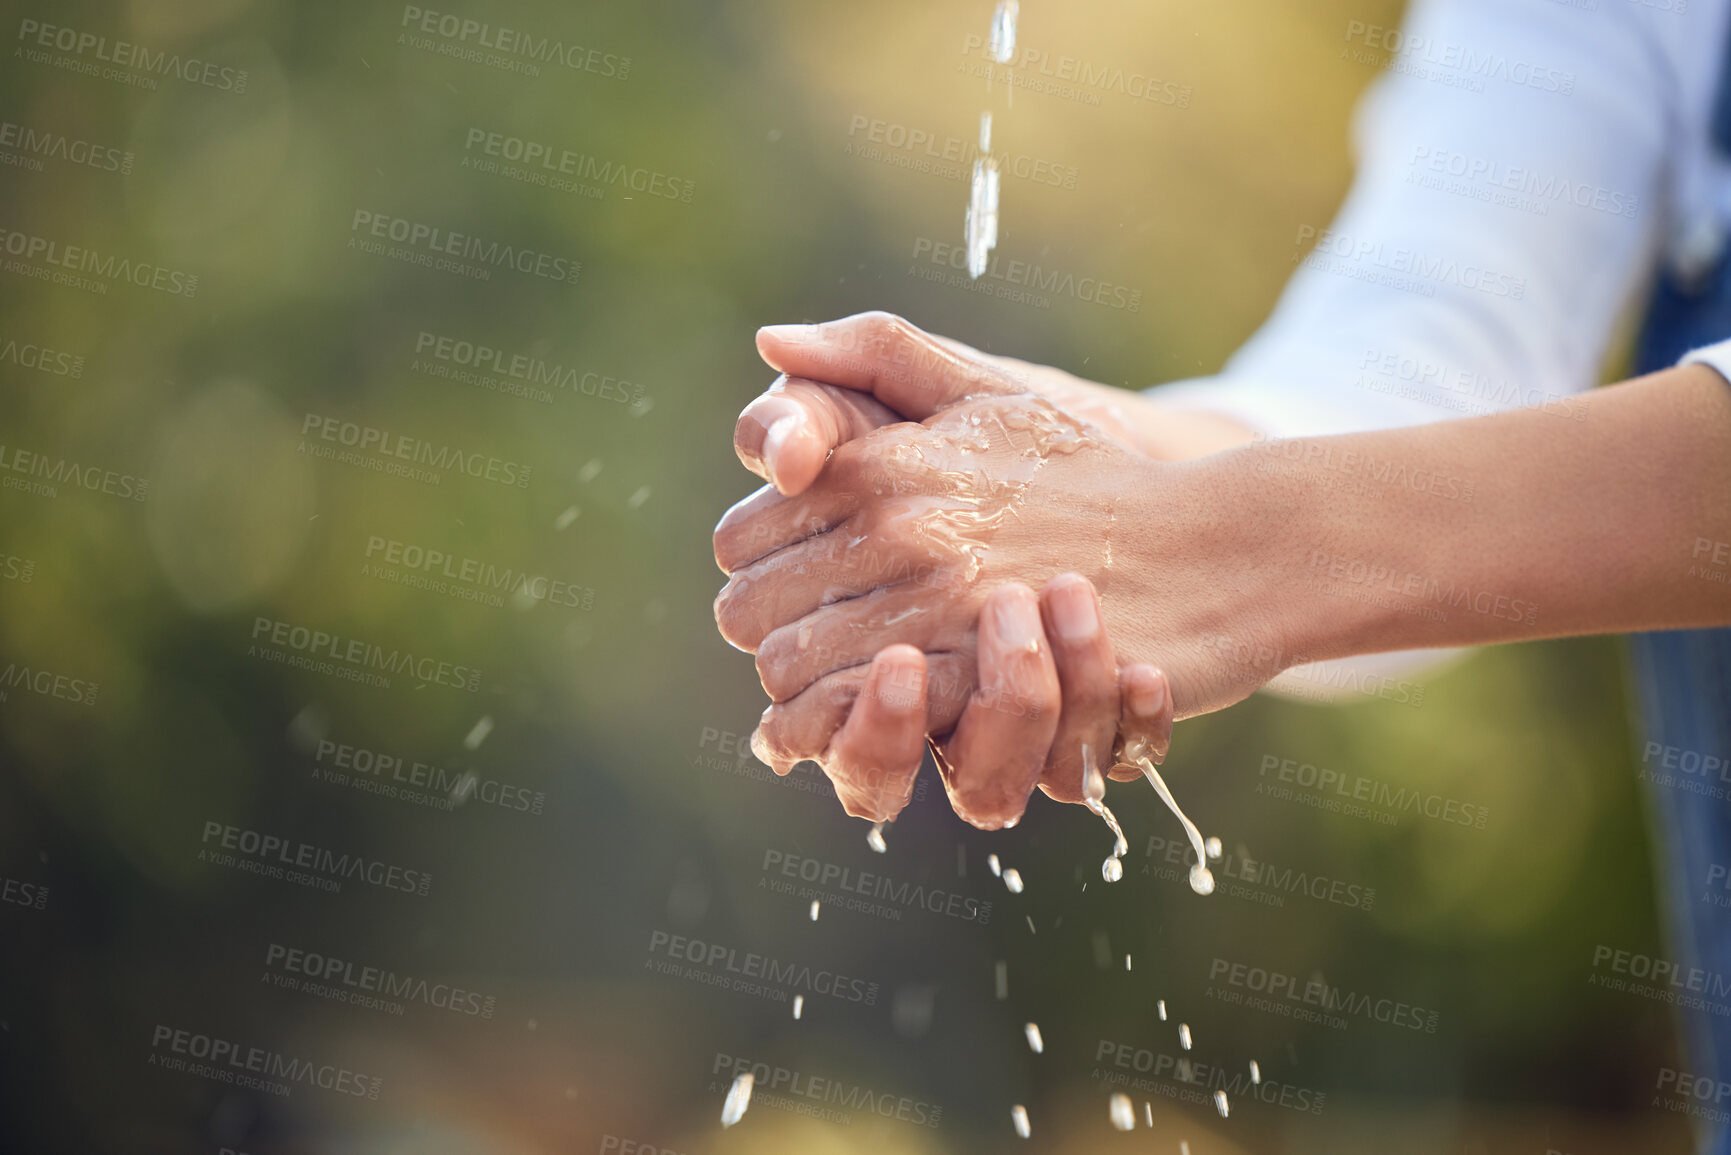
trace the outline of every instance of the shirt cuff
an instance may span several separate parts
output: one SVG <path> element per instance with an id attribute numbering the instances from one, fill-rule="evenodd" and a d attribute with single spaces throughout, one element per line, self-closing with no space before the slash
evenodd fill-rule
<path id="1" fill-rule="evenodd" d="M 1694 364 L 1704 364 L 1713 369 L 1731 383 L 1731 339 L 1703 347 L 1690 352 L 1679 361 L 1679 367 Z"/>

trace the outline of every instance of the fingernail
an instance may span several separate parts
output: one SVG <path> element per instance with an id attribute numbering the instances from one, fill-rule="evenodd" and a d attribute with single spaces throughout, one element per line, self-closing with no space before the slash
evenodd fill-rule
<path id="1" fill-rule="evenodd" d="M 1139 717 L 1151 717 L 1159 712 L 1164 704 L 1165 694 L 1164 680 L 1158 677 L 1146 678 L 1139 677 L 1131 679 L 1128 693 L 1129 705 L 1132 713 Z"/>
<path id="2" fill-rule="evenodd" d="M 1098 617 L 1090 591 L 1083 581 L 1074 581 L 1053 592 L 1053 614 L 1058 633 L 1067 641 L 1080 643 L 1093 639 L 1098 631 Z"/>
<path id="3" fill-rule="evenodd" d="M 923 671 L 914 665 L 887 659 L 883 661 L 874 661 L 870 667 L 868 692 L 894 714 L 909 712 L 920 699 L 923 689 Z"/>
<path id="4" fill-rule="evenodd" d="M 779 418 L 771 424 L 764 439 L 762 456 L 763 462 L 770 475 L 770 480 L 779 487 L 778 475 L 781 464 L 780 459 L 782 447 L 791 437 L 795 436 L 803 425 L 805 420 L 803 413 L 792 413 Z"/>
<path id="5" fill-rule="evenodd" d="M 1037 652 L 1042 630 L 1036 601 L 1030 596 L 1015 596 L 1000 599 L 996 607 L 994 625 L 1000 641 L 1011 649 L 1025 648 Z"/>
<path id="6" fill-rule="evenodd" d="M 810 324 L 778 324 L 765 326 L 759 328 L 759 333 L 779 340 L 788 341 L 809 340 L 818 327 Z"/>

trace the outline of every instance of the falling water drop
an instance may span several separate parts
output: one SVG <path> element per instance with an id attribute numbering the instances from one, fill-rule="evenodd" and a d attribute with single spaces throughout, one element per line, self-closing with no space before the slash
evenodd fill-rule
<path id="1" fill-rule="evenodd" d="M 1135 1123 L 1135 1115 L 1132 1101 L 1124 1093 L 1113 1093 L 1109 1100 L 1109 1115 L 1113 1127 L 1121 1132 L 1133 1130 Z"/>
<path id="2" fill-rule="evenodd" d="M 1211 836 L 1206 839 L 1205 845 L 1208 859 L 1217 861 L 1223 856 L 1223 849 L 1221 840 L 1216 836 Z"/>
<path id="3" fill-rule="evenodd" d="M 1183 1049 L 1187 1051 L 1192 1049 L 1192 1037 L 1190 1029 L 1187 1024 L 1181 1023 L 1179 1026 L 1179 1038 Z"/>
<path id="4" fill-rule="evenodd" d="M 872 824 L 867 836 L 867 843 L 874 852 L 881 854 L 886 852 L 887 846 L 883 834 L 884 823 L 879 822 Z"/>
<path id="5" fill-rule="evenodd" d="M 1251 1060 L 1249 1066 L 1251 1078 L 1254 1085 L 1260 1085 L 1261 1079 L 1259 1066 L 1256 1060 Z"/>
<path id="6" fill-rule="evenodd" d="M 1011 893 L 1018 894 L 1023 893 L 1024 885 L 1018 870 L 1014 868 L 1005 868 L 1002 873 L 1002 878 L 1007 888 Z"/>
<path id="7" fill-rule="evenodd" d="M 732 1085 L 725 1100 L 721 1117 L 722 1128 L 731 1127 L 742 1119 L 750 1103 L 755 1078 L 752 1073 L 746 1072 L 737 1076 Z"/>
<path id="8" fill-rule="evenodd" d="M 1180 821 L 1190 841 L 1197 860 L 1190 870 L 1189 880 L 1192 888 L 1197 894 L 1206 896 L 1214 891 L 1214 879 L 1206 864 L 1208 852 L 1200 832 L 1178 805 L 1160 774 L 1144 751 L 1126 749 L 1126 756 L 1132 759 L 1168 807 Z"/>
<path id="9" fill-rule="evenodd" d="M 993 15 L 990 34 L 989 53 L 991 59 L 1000 64 L 1009 63 L 1013 57 L 1016 42 L 1019 7 L 1019 0 L 1000 0 Z"/>
<path id="10" fill-rule="evenodd" d="M 1130 954 L 1126 953 L 1124 957 L 1124 962 L 1125 970 L 1128 972 L 1132 970 L 1132 959 Z"/>
<path id="11" fill-rule="evenodd" d="M 1084 802 L 1089 810 L 1104 820 L 1114 835 L 1114 845 L 1111 855 L 1102 865 L 1102 876 L 1109 883 L 1121 880 L 1123 874 L 1121 858 L 1128 850 L 1128 844 L 1121 827 L 1110 809 L 1104 805 L 1105 779 L 1094 759 L 1090 747 L 1085 743 L 1082 748 Z"/>
<path id="12" fill-rule="evenodd" d="M 809 912 L 810 920 L 814 922 L 819 919 L 820 909 L 820 900 L 813 899 L 811 903 Z"/>
<path id="13" fill-rule="evenodd" d="M 793 1004 L 793 1017 L 796 1021 L 801 1019 L 803 1008 L 803 995 L 796 995 Z"/>
<path id="14" fill-rule="evenodd" d="M 1031 1051 L 1036 1054 L 1043 1054 L 1043 1040 L 1039 1026 L 1032 1021 L 1025 1024 L 1024 1030 L 1028 1045 Z"/>
<path id="15" fill-rule="evenodd" d="M 994 877 L 1001 877 L 1001 866 L 999 858 L 995 853 L 988 856 L 987 863 L 989 868 Z"/>
<path id="16" fill-rule="evenodd" d="M 1220 1117 L 1225 1118 L 1229 1117 L 1229 1103 L 1226 1093 L 1222 1090 L 1216 1090 L 1214 1094 L 1214 1102 Z"/>
<path id="17" fill-rule="evenodd" d="M 1023 1105 L 1017 1104 L 1012 1107 L 1011 1114 L 1014 1127 L 1019 1137 L 1026 1139 L 1030 1137 L 1031 1131 L 1027 1113 Z"/>
<path id="18" fill-rule="evenodd" d="M 1158 1001 L 1158 1014 L 1161 1021 L 1167 1021 L 1167 1012 L 1166 1005 L 1163 999 Z"/>
<path id="19" fill-rule="evenodd" d="M 998 960 L 995 964 L 994 982 L 996 999 L 1000 1001 L 1007 999 L 1008 993 L 1007 962 Z"/>
<path id="20" fill-rule="evenodd" d="M 474 725 L 465 738 L 463 744 L 466 749 L 473 751 L 479 748 L 494 728 L 493 718 L 489 715 L 483 715 Z"/>

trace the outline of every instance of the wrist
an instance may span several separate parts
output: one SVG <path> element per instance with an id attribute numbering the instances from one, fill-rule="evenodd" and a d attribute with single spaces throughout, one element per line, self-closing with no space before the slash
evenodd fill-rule
<path id="1" fill-rule="evenodd" d="M 1330 597 L 1325 568 L 1347 528 L 1339 520 L 1337 506 L 1324 499 L 1325 489 L 1289 480 L 1283 459 L 1267 447 L 1279 443 L 1257 442 L 1219 451 L 1188 466 L 1205 492 L 1221 495 L 1218 515 L 1228 539 L 1220 544 L 1236 560 L 1232 617 L 1236 623 L 1227 635 L 1247 635 L 1254 646 L 1256 673 L 1265 681 L 1294 666 L 1352 652 L 1351 639 L 1375 627 L 1370 606 L 1350 598 Z M 1319 558 L 1325 573 L 1316 572 Z"/>

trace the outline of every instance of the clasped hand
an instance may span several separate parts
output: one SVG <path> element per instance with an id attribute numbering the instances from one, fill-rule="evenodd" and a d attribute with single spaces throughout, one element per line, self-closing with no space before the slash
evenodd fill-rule
<path id="1" fill-rule="evenodd" d="M 1119 412 L 1083 393 L 1058 372 L 991 358 L 882 314 L 866 314 L 819 326 L 778 326 L 759 332 L 759 352 L 784 375 L 742 413 L 734 437 L 740 460 L 771 483 L 727 511 L 714 533 L 716 559 L 730 578 L 715 602 L 716 620 L 728 642 L 756 656 L 759 676 L 772 701 L 752 741 L 756 754 L 781 774 L 804 758 L 822 764 L 849 814 L 887 821 L 907 803 L 928 737 L 956 813 L 983 829 L 1014 825 L 1035 786 L 1060 801 L 1081 802 L 1086 757 L 1121 779 L 1136 773 L 1113 756 L 1127 744 L 1163 757 L 1176 707 L 1213 708 L 1247 694 L 1257 680 L 1223 678 L 1192 660 L 1224 611 L 1206 595 L 1219 573 L 1211 535 L 1181 466 L 1156 462 L 1133 447 Z"/>

